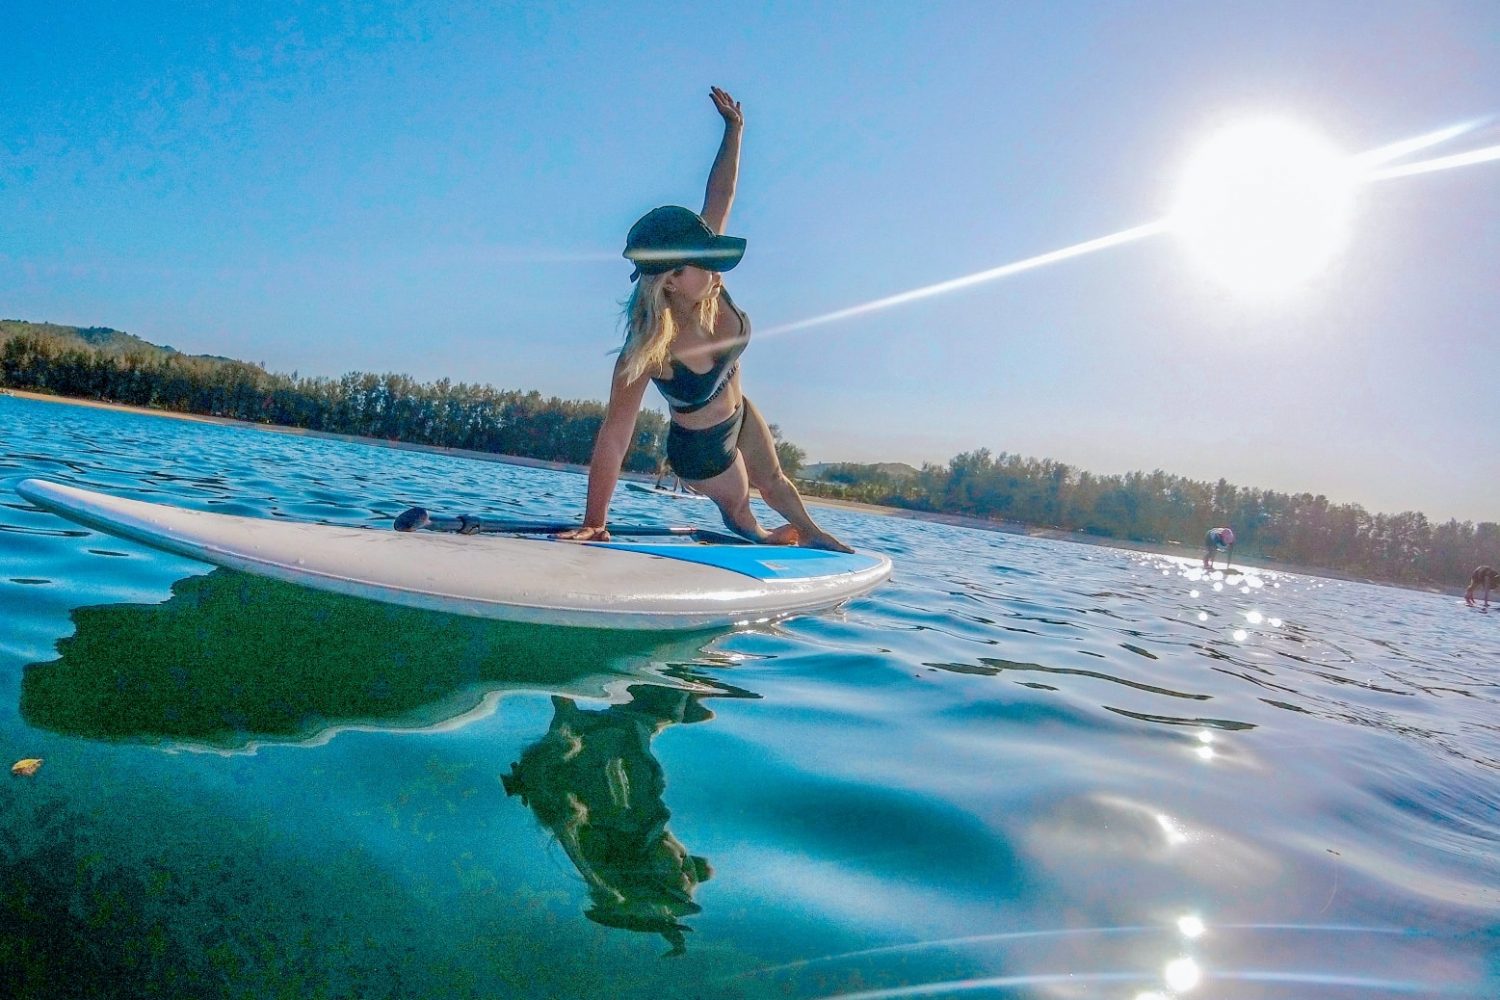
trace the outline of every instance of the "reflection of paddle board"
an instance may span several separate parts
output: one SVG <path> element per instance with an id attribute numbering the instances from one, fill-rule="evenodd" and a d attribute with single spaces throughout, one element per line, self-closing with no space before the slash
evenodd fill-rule
<path id="1" fill-rule="evenodd" d="M 402 605 L 503 620 L 620 629 L 690 629 L 728 626 L 826 608 L 870 590 L 889 577 L 892 562 L 883 555 L 834 553 L 802 548 L 679 541 L 571 543 L 545 536 L 467 535 L 392 531 L 215 514 L 126 499 L 33 479 L 15 487 L 26 500 L 86 526 L 194 559 L 318 589 Z"/>
<path id="2" fill-rule="evenodd" d="M 73 609 L 74 633 L 57 642 L 57 659 L 27 667 L 21 680 L 20 712 L 30 725 L 84 738 L 248 750 L 260 744 L 320 741 L 349 726 L 399 730 L 458 724 L 485 712 L 502 691 L 525 690 L 600 699 L 651 673 L 651 663 L 692 661 L 705 640 L 699 635 L 568 629 L 459 617 L 341 596 L 223 569 L 177 581 L 165 603 L 119 603 Z"/>
<path id="3" fill-rule="evenodd" d="M 676 491 L 643 483 L 630 482 L 625 484 L 630 489 L 640 492 L 680 500 L 708 500 L 709 498 L 703 494 L 688 490 Z"/>

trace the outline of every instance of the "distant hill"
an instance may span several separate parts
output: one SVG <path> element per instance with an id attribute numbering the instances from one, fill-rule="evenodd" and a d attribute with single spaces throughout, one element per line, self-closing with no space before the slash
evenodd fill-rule
<path id="1" fill-rule="evenodd" d="M 880 479 L 897 482 L 918 476 L 919 470 L 905 463 L 895 462 L 869 463 L 824 463 L 805 464 L 798 473 L 799 478 L 818 481 L 845 482 L 868 481 Z"/>
<path id="2" fill-rule="evenodd" d="M 49 323 L 38 323 L 19 320 L 0 320 L 0 345 L 17 336 L 25 334 L 37 334 L 74 346 L 87 348 L 112 356 L 123 357 L 132 353 L 155 357 L 182 354 L 171 346 L 157 345 L 129 333 L 105 327 L 78 327 Z M 235 359 L 211 355 L 182 355 L 204 361 L 226 363 Z"/>

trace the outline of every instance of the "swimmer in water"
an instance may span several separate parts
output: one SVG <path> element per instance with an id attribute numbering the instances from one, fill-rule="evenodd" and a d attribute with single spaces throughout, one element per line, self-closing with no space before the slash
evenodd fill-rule
<path id="1" fill-rule="evenodd" d="M 1214 559 L 1216 551 L 1226 550 L 1226 561 L 1225 568 L 1228 569 L 1232 558 L 1232 552 L 1235 542 L 1235 536 L 1233 530 L 1227 526 L 1211 528 L 1205 536 L 1205 543 L 1206 549 L 1203 561 L 1204 569 L 1210 571 L 1214 570 Z"/>
<path id="2" fill-rule="evenodd" d="M 1492 589 L 1500 588 L 1500 572 L 1488 566 L 1480 566 L 1473 572 L 1465 594 L 1465 602 L 1472 607 L 1476 604 L 1474 597 L 1476 588 L 1483 587 L 1483 607 L 1487 609 L 1489 604 L 1489 596 Z"/>

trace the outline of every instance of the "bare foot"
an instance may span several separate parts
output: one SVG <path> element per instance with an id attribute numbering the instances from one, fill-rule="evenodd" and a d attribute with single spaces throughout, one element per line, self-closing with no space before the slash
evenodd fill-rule
<path id="1" fill-rule="evenodd" d="M 811 536 L 801 543 L 804 547 L 848 553 L 854 553 L 854 549 L 826 532 L 821 532 Z"/>
<path id="2" fill-rule="evenodd" d="M 606 542 L 610 541 L 610 535 L 607 529 L 601 526 L 586 526 L 578 528 L 570 529 L 559 533 L 554 536 L 562 540 Z"/>
<path id="3" fill-rule="evenodd" d="M 797 529 L 791 524 L 784 524 L 768 532 L 762 543 L 772 545 L 801 545 L 801 536 Z"/>

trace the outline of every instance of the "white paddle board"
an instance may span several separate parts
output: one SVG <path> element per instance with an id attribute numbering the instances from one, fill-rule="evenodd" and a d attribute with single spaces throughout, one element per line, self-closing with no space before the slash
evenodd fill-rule
<path id="1" fill-rule="evenodd" d="M 838 553 L 795 547 L 684 542 L 564 542 L 548 536 L 464 535 L 308 523 L 210 513 L 123 498 L 30 478 L 17 485 L 17 493 L 35 505 L 92 528 L 179 555 L 320 590 L 430 610 L 512 621 L 614 629 L 684 630 L 734 626 L 828 608 L 873 589 L 891 574 L 891 560 L 882 554 Z"/>

